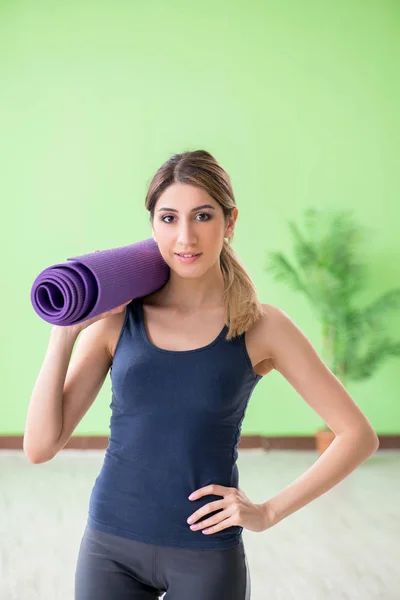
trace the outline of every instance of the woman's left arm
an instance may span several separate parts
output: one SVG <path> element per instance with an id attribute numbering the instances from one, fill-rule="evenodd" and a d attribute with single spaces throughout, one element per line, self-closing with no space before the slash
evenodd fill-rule
<path id="1" fill-rule="evenodd" d="M 291 385 L 332 430 L 336 437 L 327 449 L 308 470 L 286 488 L 263 504 L 270 523 L 275 524 L 323 494 L 345 478 L 359 465 L 375 453 L 379 446 L 379 439 L 367 418 L 354 401 L 341 383 L 322 360 L 307 337 L 284 311 L 271 305 L 263 305 L 268 316 L 263 320 L 264 324 L 261 333 L 263 342 L 266 346 L 266 353 L 275 369 L 281 373 Z"/>

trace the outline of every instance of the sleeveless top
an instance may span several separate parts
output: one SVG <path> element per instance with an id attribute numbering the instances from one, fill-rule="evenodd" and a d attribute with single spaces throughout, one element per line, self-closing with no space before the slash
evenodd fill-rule
<path id="1" fill-rule="evenodd" d="M 156 545 L 208 550 L 230 548 L 240 543 L 243 527 L 230 526 L 218 532 L 205 535 L 201 530 L 192 531 L 186 519 L 204 505 L 223 498 L 219 495 L 209 494 L 192 501 L 187 497 L 197 489 L 213 484 L 238 488 L 239 476 L 236 463 L 242 422 L 252 391 L 262 376 L 255 373 L 246 349 L 244 333 L 228 341 L 224 338 L 229 328 L 225 325 L 217 337 L 206 346 L 186 351 L 165 350 L 153 345 L 146 333 L 143 317 L 143 298 L 138 298 L 127 305 L 111 368 L 112 393 L 109 443 L 100 472 L 95 481 L 89 501 L 88 523 L 92 528 L 126 538 Z M 222 511 L 218 509 L 200 518 L 200 522 Z"/>

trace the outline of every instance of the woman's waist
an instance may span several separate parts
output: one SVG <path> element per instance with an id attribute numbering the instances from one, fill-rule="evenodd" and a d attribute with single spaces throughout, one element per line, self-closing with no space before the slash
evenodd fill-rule
<path id="1" fill-rule="evenodd" d="M 171 527 L 188 528 L 187 518 L 205 505 L 222 500 L 223 496 L 212 493 L 208 493 L 195 500 L 189 500 L 188 496 L 194 491 L 214 483 L 228 487 L 232 487 L 231 482 L 217 476 L 213 479 L 199 479 L 193 478 L 193 482 L 181 480 L 173 477 L 160 479 L 137 476 L 128 480 L 120 480 L 110 474 L 106 469 L 102 469 L 93 487 L 90 502 L 91 512 L 105 522 L 123 521 L 130 524 L 136 528 L 144 526 L 144 530 L 150 526 L 156 530 Z M 219 507 L 212 510 L 203 518 L 209 518 L 224 509 Z"/>
<path id="2" fill-rule="evenodd" d="M 238 471 L 236 463 L 231 456 L 227 457 L 220 457 L 214 461 L 192 461 L 185 460 L 177 461 L 175 457 L 170 463 L 164 456 L 157 460 L 145 460 L 138 458 L 122 456 L 117 452 L 113 452 L 108 449 L 105 455 L 101 470 L 96 480 L 96 488 L 110 496 L 120 496 L 127 499 L 134 498 L 149 500 L 159 504 L 158 498 L 162 496 L 164 502 L 170 504 L 172 508 L 179 505 L 180 510 L 192 506 L 197 501 L 189 501 L 188 496 L 196 490 L 214 484 L 229 487 L 238 487 Z M 199 499 L 201 505 L 220 498 L 212 493 Z"/>

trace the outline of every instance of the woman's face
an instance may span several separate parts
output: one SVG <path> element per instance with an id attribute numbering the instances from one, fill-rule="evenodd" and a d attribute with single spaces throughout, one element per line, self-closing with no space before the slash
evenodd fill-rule
<path id="1" fill-rule="evenodd" d="M 162 256 L 169 267 L 183 276 L 199 276 L 217 263 L 223 244 L 224 238 L 232 235 L 238 212 L 238 208 L 234 208 L 229 223 L 225 221 L 222 207 L 210 196 L 204 190 L 188 184 L 174 183 L 166 189 L 156 202 L 152 227 L 153 236 L 157 243 Z M 200 254 L 196 259 L 179 257 L 178 254 Z"/>

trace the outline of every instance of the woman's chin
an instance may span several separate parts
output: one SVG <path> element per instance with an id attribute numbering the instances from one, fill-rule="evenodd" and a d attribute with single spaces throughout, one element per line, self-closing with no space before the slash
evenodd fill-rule
<path id="1" fill-rule="evenodd" d="M 201 277 L 202 273 L 198 270 L 194 270 L 190 271 L 185 269 L 174 269 L 175 272 L 180 278 L 185 279 L 196 279 L 200 277 Z"/>

